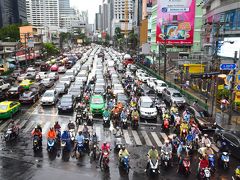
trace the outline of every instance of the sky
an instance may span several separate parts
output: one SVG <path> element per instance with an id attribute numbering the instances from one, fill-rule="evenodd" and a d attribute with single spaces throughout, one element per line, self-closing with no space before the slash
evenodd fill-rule
<path id="1" fill-rule="evenodd" d="M 102 4 L 102 0 L 70 0 L 71 7 L 73 7 L 80 10 L 80 11 L 83 10 L 88 10 L 89 22 L 90 24 L 94 24 L 95 16 L 95 12 L 96 14 L 99 10 L 99 5 Z"/>

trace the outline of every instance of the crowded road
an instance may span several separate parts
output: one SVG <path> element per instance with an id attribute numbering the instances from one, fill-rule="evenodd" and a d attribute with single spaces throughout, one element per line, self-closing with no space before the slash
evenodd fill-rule
<path id="1" fill-rule="evenodd" d="M 69 121 L 75 122 L 76 112 L 68 113 L 60 113 L 58 109 L 57 105 L 49 106 L 41 106 L 41 99 L 31 105 L 23 105 L 18 113 L 13 116 L 14 122 L 19 125 L 20 131 L 19 137 L 16 140 L 6 143 L 3 138 L 4 133 L 7 129 L 10 119 L 1 122 L 0 127 L 1 136 L 0 145 L 0 169 L 1 179 L 14 179 L 15 176 L 19 180 L 31 179 L 38 180 L 46 178 L 51 179 L 113 179 L 128 179 L 137 180 L 152 179 L 152 177 L 148 177 L 144 171 L 147 163 L 147 152 L 153 145 L 160 149 L 166 140 L 174 134 L 171 130 L 169 134 L 162 131 L 162 123 L 158 114 L 157 122 L 150 122 L 143 119 L 139 124 L 139 128 L 135 131 L 130 127 L 123 129 L 123 141 L 130 154 L 130 170 L 128 175 L 119 171 L 118 164 L 118 155 L 113 151 L 115 139 L 114 132 L 114 128 L 112 122 L 109 128 L 103 128 L 102 121 L 102 117 L 94 116 L 93 120 L 94 124 L 90 129 L 98 135 L 100 145 L 105 141 L 109 143 L 112 149 L 110 156 L 110 160 L 109 164 L 110 170 L 106 172 L 100 169 L 97 162 L 90 163 L 88 154 L 85 154 L 79 161 L 75 157 L 71 157 L 70 153 L 64 156 L 58 153 L 49 154 L 46 149 L 47 147 L 47 133 L 50 127 L 53 127 L 54 123 L 58 120 L 62 130 L 67 129 Z M 190 155 L 191 165 L 191 174 L 187 177 L 177 173 L 178 160 L 174 151 L 173 156 L 173 162 L 172 167 L 166 168 L 160 167 L 160 174 L 153 179 L 169 179 L 173 180 L 182 179 L 196 179 L 196 173 L 199 160 L 198 151 Z M 85 57 L 87 61 L 93 58 L 93 66 L 90 70 L 87 83 L 95 76 L 95 72 L 99 62 L 102 58 L 97 57 L 101 50 L 98 46 L 93 49 L 88 50 L 87 55 L 80 59 L 77 63 L 82 61 Z M 32 141 L 31 132 L 37 124 L 41 124 L 43 137 L 43 150 L 35 153 L 32 149 L 33 144 Z M 217 167 L 215 172 L 211 179 L 231 179 L 238 162 L 235 158 L 231 157 L 231 161 L 229 170 L 225 171 Z M 218 147 L 213 143 L 213 149 L 216 154 L 219 150 Z M 106 57 L 111 59 L 107 50 L 102 49 Z M 119 80 L 122 81 L 123 73 L 117 72 Z M 103 73 L 105 70 L 107 64 L 103 63 Z M 207 132 L 212 140 L 212 132 Z M 147 88 L 147 84 L 143 84 L 143 89 Z M 117 55 L 120 60 L 123 56 Z M 54 89 L 56 84 L 49 89 Z M 60 74 L 60 78 L 65 74 Z M 105 78 L 106 84 L 109 83 Z"/>

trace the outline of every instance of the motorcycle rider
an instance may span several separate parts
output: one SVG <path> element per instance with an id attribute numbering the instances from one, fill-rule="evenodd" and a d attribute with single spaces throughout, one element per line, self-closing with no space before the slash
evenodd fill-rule
<path id="1" fill-rule="evenodd" d="M 75 129 L 75 124 L 70 120 L 68 124 L 68 129 L 70 130 L 71 129 Z"/>
<path id="2" fill-rule="evenodd" d="M 197 173 L 198 171 L 198 175 L 202 169 L 210 167 L 209 166 L 209 162 L 207 157 L 205 156 L 203 156 L 199 158 L 200 162 L 199 160 L 198 170 Z"/>
<path id="3" fill-rule="evenodd" d="M 58 138 L 60 139 L 61 135 L 61 127 L 58 122 L 59 121 L 56 121 L 54 127 L 54 129 Z"/>
<path id="4" fill-rule="evenodd" d="M 66 142 L 66 146 L 68 151 L 70 152 L 71 150 L 71 146 L 70 141 L 71 143 L 71 138 L 69 132 L 66 130 L 64 130 L 62 136 L 61 135 L 61 140 Z"/>
<path id="5" fill-rule="evenodd" d="M 138 120 L 139 118 L 139 114 L 136 108 L 134 108 L 131 114 L 131 118 L 133 122 L 135 116 L 136 116 Z"/>
<path id="6" fill-rule="evenodd" d="M 57 136 L 55 131 L 53 127 L 51 127 L 47 134 L 47 139 L 51 139 L 56 140 L 56 136 Z"/>
<path id="7" fill-rule="evenodd" d="M 235 168 L 235 175 L 238 180 L 240 179 L 240 166 L 237 166 L 236 170 Z"/>
<path id="8" fill-rule="evenodd" d="M 103 117 L 109 117 L 110 115 L 110 114 L 107 108 L 105 108 L 103 113 Z"/>
<path id="9" fill-rule="evenodd" d="M 188 127 L 189 129 L 187 122 L 185 121 L 183 121 L 180 126 L 180 134 L 181 138 L 183 134 L 182 135 L 184 128 L 187 132 L 188 134 Z"/>
<path id="10" fill-rule="evenodd" d="M 161 155 L 162 157 L 164 153 L 167 152 L 168 152 L 170 161 L 171 161 L 172 157 L 172 147 L 169 141 L 170 140 L 165 140 L 165 144 L 162 146 L 161 151 Z"/>
<path id="11" fill-rule="evenodd" d="M 85 138 L 89 138 L 90 134 L 89 135 L 89 130 L 87 124 L 88 123 L 84 123 L 82 131 L 82 133 Z"/>
<path id="12" fill-rule="evenodd" d="M 101 147 L 101 151 L 102 151 L 100 158 L 100 162 L 99 163 L 101 168 L 102 158 L 103 160 L 103 154 L 104 152 L 108 152 L 109 155 L 110 151 L 110 144 L 109 144 L 106 142 L 104 142 Z"/>
<path id="13" fill-rule="evenodd" d="M 98 138 L 96 132 L 94 132 L 91 138 L 91 147 L 92 149 L 93 145 L 98 143 Z"/>
<path id="14" fill-rule="evenodd" d="M 188 109 L 186 109 L 183 113 L 183 117 L 184 121 L 186 121 L 188 124 L 190 120 L 190 113 Z"/>
<path id="15" fill-rule="evenodd" d="M 211 146 L 211 142 L 209 138 L 208 139 L 208 134 L 204 134 L 204 136 L 202 138 L 201 143 L 202 147 L 206 147 L 207 144 L 210 144 Z"/>
<path id="16" fill-rule="evenodd" d="M 42 144 L 42 132 L 36 127 L 35 127 L 31 134 L 32 134 L 33 137 L 37 136 L 39 139 L 38 138 L 38 143 L 41 148 Z"/>
<path id="17" fill-rule="evenodd" d="M 170 112 L 172 115 L 177 113 L 178 111 L 178 109 L 175 103 L 174 102 L 171 108 L 170 107 Z"/>
<path id="18" fill-rule="evenodd" d="M 127 119 L 127 113 L 126 109 L 123 109 L 123 110 L 120 115 L 121 121 L 122 123 L 123 121 L 123 119 Z"/>
<path id="19" fill-rule="evenodd" d="M 152 159 L 156 159 L 159 160 L 159 155 L 158 151 L 155 146 L 151 146 L 153 147 L 148 151 L 148 161 L 145 171 L 144 169 L 145 173 L 149 168 L 150 164 L 150 160 Z M 158 173 L 160 173 L 160 171 L 158 168 Z"/>
<path id="20" fill-rule="evenodd" d="M 108 109 L 113 109 L 113 108 L 115 104 L 114 100 L 112 99 L 111 98 L 108 104 Z"/>
<path id="21" fill-rule="evenodd" d="M 15 123 L 14 120 L 11 120 L 8 126 L 8 129 L 12 129 L 13 136 L 17 135 L 18 128 Z"/>
<path id="22" fill-rule="evenodd" d="M 122 158 L 127 157 L 129 157 L 129 153 L 127 149 L 126 149 L 124 145 L 123 145 L 118 154 L 119 158 L 119 162 L 122 163 Z"/>
<path id="23" fill-rule="evenodd" d="M 174 134 L 172 140 L 172 147 L 173 145 L 176 149 L 180 143 L 180 140 L 176 134 Z"/>
<path id="24" fill-rule="evenodd" d="M 74 150 L 74 154 L 76 155 L 77 146 L 78 144 L 82 144 L 83 146 L 84 137 L 82 133 L 82 131 L 79 131 L 75 139 Z"/>

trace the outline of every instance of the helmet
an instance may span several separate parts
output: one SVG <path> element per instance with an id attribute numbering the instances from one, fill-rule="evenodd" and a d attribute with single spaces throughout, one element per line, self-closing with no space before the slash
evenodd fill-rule
<path id="1" fill-rule="evenodd" d="M 103 144 L 105 147 L 107 144 L 106 140 Z"/>
<path id="2" fill-rule="evenodd" d="M 206 147 L 210 148 L 212 146 L 210 144 L 206 144 Z"/>
<path id="3" fill-rule="evenodd" d="M 152 148 L 154 150 L 157 148 L 153 145 Z"/>
<path id="4" fill-rule="evenodd" d="M 85 121 L 84 126 L 87 126 L 87 123 Z"/>
<path id="5" fill-rule="evenodd" d="M 165 140 L 165 143 L 168 144 L 169 144 L 169 140 Z"/>
<path id="6" fill-rule="evenodd" d="M 176 138 L 178 136 L 175 134 L 173 134 L 173 138 Z"/>
<path id="7" fill-rule="evenodd" d="M 80 136 L 82 133 L 82 131 L 77 132 L 79 133 Z"/>
<path id="8" fill-rule="evenodd" d="M 122 149 L 123 150 L 125 150 L 125 146 L 123 144 Z"/>
<path id="9" fill-rule="evenodd" d="M 208 134 L 204 134 L 204 137 L 208 137 Z"/>

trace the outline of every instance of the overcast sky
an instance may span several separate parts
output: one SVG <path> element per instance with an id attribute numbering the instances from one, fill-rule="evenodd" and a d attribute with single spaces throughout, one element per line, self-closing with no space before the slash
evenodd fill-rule
<path id="1" fill-rule="evenodd" d="M 99 9 L 99 5 L 102 4 L 102 0 L 70 0 L 71 6 L 72 7 L 76 8 L 80 10 L 88 10 L 89 19 L 89 23 L 93 24 L 95 19 L 95 13 L 97 13 Z"/>

